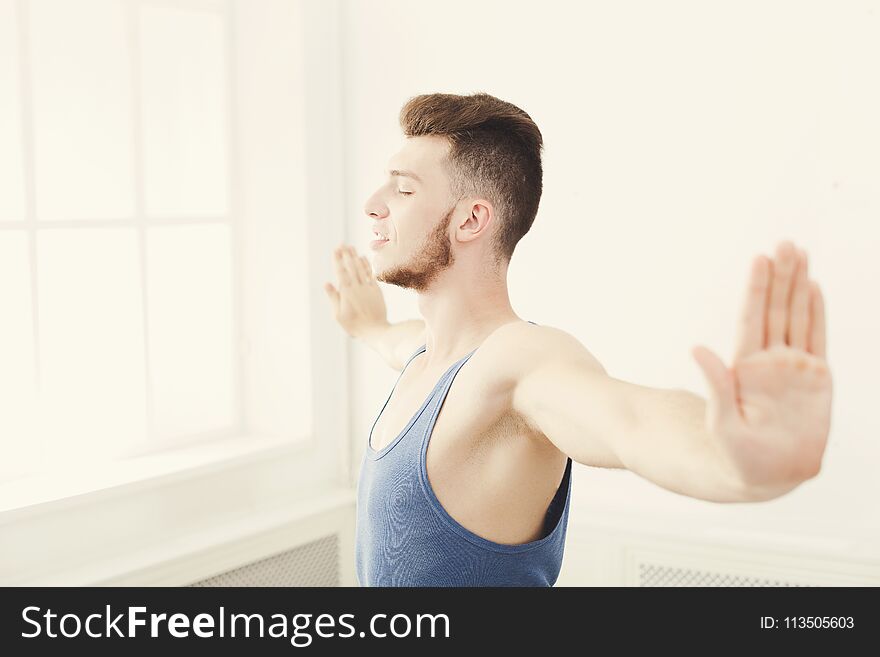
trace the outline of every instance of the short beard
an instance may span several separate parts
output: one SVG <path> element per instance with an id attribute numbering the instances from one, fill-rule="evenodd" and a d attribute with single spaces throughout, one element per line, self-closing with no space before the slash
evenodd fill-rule
<path id="1" fill-rule="evenodd" d="M 449 222 L 455 210 L 454 205 L 437 224 L 433 230 L 427 237 L 420 251 L 413 255 L 409 263 L 380 273 L 376 277 L 379 281 L 397 286 L 422 292 L 428 289 L 433 281 L 445 270 L 453 264 L 454 258 L 448 233 Z"/>

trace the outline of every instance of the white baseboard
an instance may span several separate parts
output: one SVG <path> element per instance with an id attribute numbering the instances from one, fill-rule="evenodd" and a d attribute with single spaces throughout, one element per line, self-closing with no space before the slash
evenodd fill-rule
<path id="1" fill-rule="evenodd" d="M 569 523 L 563 566 L 555 586 L 880 586 L 880 553 L 856 549 L 844 539 L 826 539 L 711 529 L 688 530 L 681 527 L 664 526 L 661 519 L 637 519 L 633 516 L 597 517 L 593 520 L 582 519 Z"/>

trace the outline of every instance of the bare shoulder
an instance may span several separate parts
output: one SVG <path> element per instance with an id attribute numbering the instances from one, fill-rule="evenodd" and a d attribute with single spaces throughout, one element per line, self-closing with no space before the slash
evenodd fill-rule
<path id="1" fill-rule="evenodd" d="M 594 355 L 572 334 L 562 329 L 546 325 L 535 325 L 525 321 L 517 321 L 499 327 L 486 339 L 477 352 L 485 362 L 493 367 L 497 384 L 503 387 L 514 387 L 524 377 L 546 363 L 557 361 L 582 362 L 600 372 L 605 373 L 605 369 Z"/>

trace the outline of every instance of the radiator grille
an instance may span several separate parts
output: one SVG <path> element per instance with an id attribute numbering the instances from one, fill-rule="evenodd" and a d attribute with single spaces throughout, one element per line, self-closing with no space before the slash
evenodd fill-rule
<path id="1" fill-rule="evenodd" d="M 785 579 L 775 579 L 720 572 L 696 570 L 657 564 L 641 563 L 639 567 L 639 586 L 646 587 L 790 587 L 813 586 L 809 584 L 792 582 Z"/>
<path id="2" fill-rule="evenodd" d="M 331 535 L 278 554 L 193 583 L 188 586 L 197 587 L 220 587 L 243 586 L 270 587 L 303 587 L 340 586 L 339 551 L 338 535 Z"/>

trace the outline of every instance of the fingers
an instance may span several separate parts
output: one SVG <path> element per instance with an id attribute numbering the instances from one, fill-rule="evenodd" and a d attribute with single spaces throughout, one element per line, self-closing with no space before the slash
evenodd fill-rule
<path id="1" fill-rule="evenodd" d="M 815 281 L 810 281 L 810 306 L 811 326 L 809 342 L 809 352 L 821 358 L 826 358 L 826 328 L 824 300 L 820 289 L 818 285 Z"/>
<path id="2" fill-rule="evenodd" d="M 790 346 L 804 351 L 808 350 L 810 318 L 810 288 L 807 270 L 808 266 L 806 252 L 802 249 L 796 249 L 796 264 L 789 316 L 788 335 L 787 341 Z"/>
<path id="3" fill-rule="evenodd" d="M 323 288 L 328 297 L 331 301 L 335 310 L 338 310 L 339 302 L 339 293 L 333 285 L 329 282 L 325 282 Z"/>
<path id="4" fill-rule="evenodd" d="M 366 256 L 360 255 L 357 259 L 361 270 L 362 278 L 363 282 L 371 282 L 373 278 L 372 270 L 369 262 Z"/>
<path id="5" fill-rule="evenodd" d="M 750 278 L 743 303 L 738 331 L 737 345 L 734 360 L 740 360 L 764 348 L 766 337 L 766 317 L 769 294 L 769 281 L 772 274 L 772 261 L 763 256 L 757 256 L 752 263 Z"/>
<path id="6" fill-rule="evenodd" d="M 825 357 L 825 320 L 824 301 L 817 284 L 809 278 L 808 257 L 805 250 L 797 247 L 789 240 L 778 244 L 775 260 L 759 254 L 753 261 L 739 324 L 737 345 L 734 361 L 742 359 L 757 351 L 777 345 L 786 345 Z"/>
<path id="7" fill-rule="evenodd" d="M 794 246 L 790 241 L 784 241 L 778 245 L 775 259 L 773 263 L 773 272 L 767 316 L 767 347 L 785 345 L 786 335 L 789 323 L 792 284 L 796 262 L 796 254 Z"/>
<path id="8" fill-rule="evenodd" d="M 334 251 L 334 268 L 340 288 L 346 288 L 354 282 L 345 264 L 344 246 L 339 246 Z"/>
<path id="9" fill-rule="evenodd" d="M 343 262 L 353 282 L 361 284 L 367 282 L 367 280 L 364 276 L 362 268 L 358 260 L 357 254 L 353 246 L 347 245 L 344 249 Z"/>
<path id="10" fill-rule="evenodd" d="M 352 245 L 341 245 L 334 250 L 334 264 L 340 287 L 346 287 L 357 284 L 365 284 L 371 282 L 373 278 L 372 270 L 368 260 L 365 256 L 359 255 Z"/>

